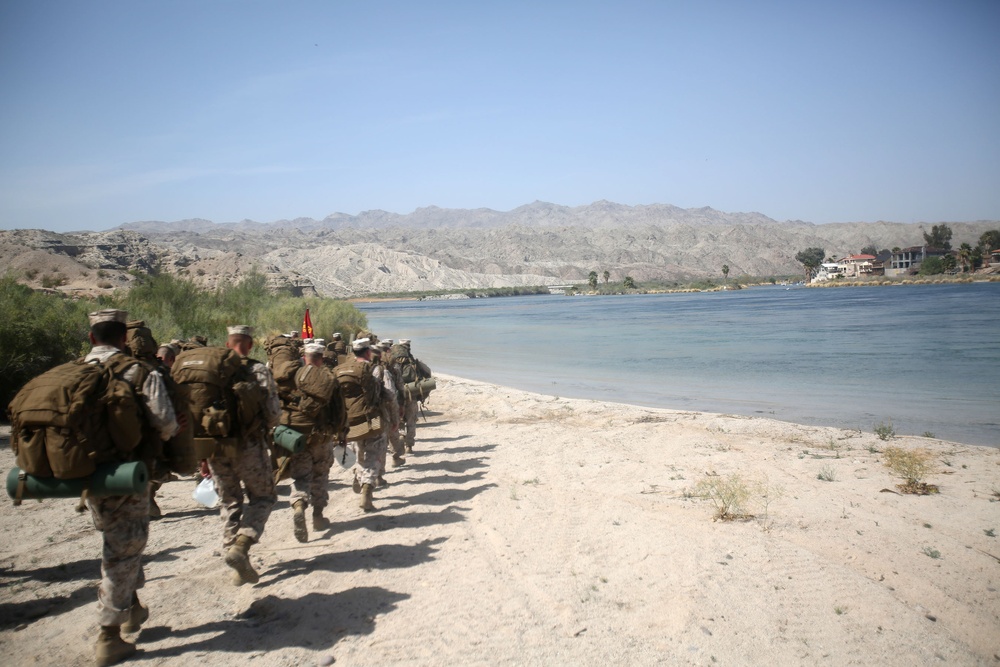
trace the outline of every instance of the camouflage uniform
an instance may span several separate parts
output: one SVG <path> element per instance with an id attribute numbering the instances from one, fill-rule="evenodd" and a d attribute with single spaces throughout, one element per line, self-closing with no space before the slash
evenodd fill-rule
<path id="1" fill-rule="evenodd" d="M 247 536 L 254 544 L 259 540 L 276 498 L 273 470 L 268 448 L 267 431 L 277 425 L 280 415 L 280 405 L 275 384 L 271 373 L 263 363 L 253 363 L 250 370 L 258 384 L 268 392 L 263 416 L 266 427 L 243 435 L 243 443 L 236 452 L 224 451 L 218 452 L 207 460 L 216 490 L 222 502 L 221 516 L 224 523 L 223 547 L 227 548 L 234 544 L 238 535 Z M 248 502 L 244 505 L 244 489 Z"/>
<path id="2" fill-rule="evenodd" d="M 407 451 L 412 451 L 415 442 L 418 402 L 410 398 L 406 398 L 403 408 L 403 414 L 402 418 L 405 425 L 405 434 L 404 443 Z"/>
<path id="3" fill-rule="evenodd" d="M 308 436 L 306 446 L 300 451 L 292 455 L 289 465 L 289 473 L 293 480 L 293 491 L 290 501 L 292 505 L 301 500 L 312 506 L 315 511 L 324 509 L 329 503 L 328 483 L 330 470 L 334 461 L 333 452 L 333 436 L 327 429 L 317 428 Z"/>
<path id="4" fill-rule="evenodd" d="M 380 435 L 362 440 L 356 442 L 357 463 L 356 476 L 361 484 L 370 484 L 375 487 L 379 478 L 385 470 L 385 463 L 388 446 L 388 433 L 394 425 L 398 425 L 399 416 L 398 405 L 396 401 L 396 389 L 391 373 L 387 373 L 382 366 L 376 365 L 372 371 L 373 378 L 382 383 L 383 389 L 382 396 L 379 407 L 383 429 Z"/>
<path id="5" fill-rule="evenodd" d="M 136 590 L 144 585 L 141 556 L 147 542 L 149 527 L 149 494 L 128 495 L 87 499 L 95 527 L 103 534 L 102 576 L 98 594 L 99 625 L 104 626 L 119 626 L 128 621 Z M 144 417 L 162 440 L 170 439 L 179 429 L 173 406 L 170 401 L 161 375 L 157 370 L 149 370 L 140 387 L 138 381 L 144 369 L 137 363 L 123 373 L 123 379 L 139 391 L 145 408 Z M 122 353 L 113 346 L 97 345 L 84 359 L 88 362 L 106 362 L 111 356 Z"/>

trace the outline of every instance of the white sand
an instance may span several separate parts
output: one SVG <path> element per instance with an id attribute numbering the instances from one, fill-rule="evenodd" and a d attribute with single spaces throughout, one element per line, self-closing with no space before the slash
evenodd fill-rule
<path id="1" fill-rule="evenodd" d="M 750 418 L 661 410 L 548 397 L 442 376 L 408 464 L 387 474 L 392 486 L 376 493 L 377 512 L 366 516 L 357 508 L 348 473 L 336 467 L 331 477 L 333 531 L 294 542 L 286 482 L 261 543 L 250 552 L 263 575 L 259 585 L 234 588 L 216 550 L 221 526 L 216 512 L 199 508 L 190 498 L 193 481 L 165 484 L 160 504 L 167 516 L 152 525 L 143 597 L 152 616 L 137 640 L 143 652 L 127 664 L 176 665 L 340 665 L 649 664 L 1000 665 L 1000 536 L 1000 488 L 1000 450 L 919 438 L 895 438 L 889 445 L 929 447 L 936 455 L 935 473 L 927 480 L 940 486 L 941 494 L 920 497 L 881 491 L 897 484 L 874 451 L 887 445 L 871 434 Z M 0 645 L 8 665 L 87 665 L 92 660 L 100 537 L 71 499 L 0 508 Z M 738 472 L 784 490 L 755 521 L 714 522 L 712 502 L 686 495 L 700 480 Z M 14 464 L 7 448 L 0 457 L 4 473 Z M 826 468 L 835 481 L 816 478 Z"/>

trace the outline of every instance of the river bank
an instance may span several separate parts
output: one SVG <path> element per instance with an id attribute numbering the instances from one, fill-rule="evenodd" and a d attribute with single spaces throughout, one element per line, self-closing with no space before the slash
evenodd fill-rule
<path id="1" fill-rule="evenodd" d="M 126 665 L 271 665 L 470 664 L 767 664 L 993 665 L 1000 653 L 1000 503 L 1000 450 L 907 436 L 883 442 L 871 434 L 752 418 L 549 397 L 443 375 L 418 428 L 416 451 L 375 496 L 376 513 L 361 513 L 347 472 L 335 466 L 330 479 L 332 529 L 296 543 L 285 482 L 253 561 L 261 572 L 261 583 L 234 589 L 218 553 L 219 515 L 192 502 L 190 479 L 164 484 L 159 500 L 166 517 L 152 524 L 142 596 L 152 617 L 137 637 L 142 653 Z M 95 630 L 100 541 L 87 516 L 74 513 L 74 499 L 0 506 L 0 635 L 7 663 L 19 665 L 89 665 Z M 900 495 L 880 452 L 888 445 L 926 448 L 934 454 L 930 481 L 941 489 L 933 496 Z M 739 473 L 751 489 L 746 521 L 713 521 L 716 505 L 696 493 L 698 486 Z M 0 462 L 6 472 L 14 458 L 4 446 Z"/>

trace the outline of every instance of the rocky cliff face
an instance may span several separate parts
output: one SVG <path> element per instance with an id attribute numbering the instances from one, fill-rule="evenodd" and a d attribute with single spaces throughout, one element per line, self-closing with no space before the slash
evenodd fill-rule
<path id="1" fill-rule="evenodd" d="M 847 255 L 873 243 L 878 249 L 920 244 L 925 225 L 882 222 L 817 225 L 800 221 L 778 222 L 758 213 L 724 213 L 710 208 L 682 209 L 668 205 L 628 206 L 603 201 L 579 208 L 537 202 L 509 212 L 424 208 L 407 215 L 372 210 L 355 216 L 337 213 L 322 220 L 306 219 L 215 224 L 202 220 L 134 223 L 110 232 L 65 235 L 36 230 L 0 231 L 0 261 L 31 284 L 52 286 L 54 274 L 66 280 L 55 288 L 67 291 L 99 291 L 127 285 L 133 275 L 156 268 L 187 277 L 209 288 L 239 279 L 252 269 L 264 273 L 275 288 L 340 297 L 385 292 L 518 286 L 585 281 L 590 271 L 609 272 L 616 283 L 628 275 L 637 280 L 682 280 L 720 276 L 723 264 L 730 266 L 730 276 L 792 275 L 802 271 L 794 255 L 804 247 L 824 247 L 828 256 Z M 975 244 L 982 232 L 1000 227 L 998 222 L 948 223 L 954 232 L 953 245 Z"/>

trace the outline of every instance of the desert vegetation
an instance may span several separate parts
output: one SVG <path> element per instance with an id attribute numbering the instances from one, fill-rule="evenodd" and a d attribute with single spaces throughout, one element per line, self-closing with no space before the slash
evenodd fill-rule
<path id="1" fill-rule="evenodd" d="M 15 275 L 0 276 L 0 404 L 5 406 L 26 381 L 47 369 L 81 355 L 87 348 L 87 313 L 100 308 L 119 308 L 128 310 L 130 319 L 143 319 L 160 341 L 168 341 L 173 338 L 186 338 L 196 334 L 208 336 L 210 344 L 222 344 L 226 325 L 237 323 L 255 325 L 260 336 L 299 328 L 306 307 L 310 309 L 311 318 L 317 333 L 326 336 L 336 330 L 346 334 L 368 326 L 364 314 L 347 302 L 319 297 L 306 298 L 270 293 L 264 275 L 252 272 L 243 281 L 213 290 L 204 290 L 185 279 L 165 274 L 139 276 L 130 290 L 119 290 L 96 299 L 71 299 L 62 295 L 38 292 L 18 283 Z M 255 356 L 264 353 L 259 345 L 254 351 Z"/>

